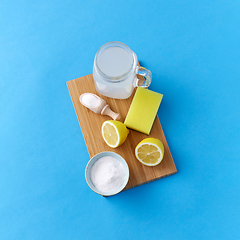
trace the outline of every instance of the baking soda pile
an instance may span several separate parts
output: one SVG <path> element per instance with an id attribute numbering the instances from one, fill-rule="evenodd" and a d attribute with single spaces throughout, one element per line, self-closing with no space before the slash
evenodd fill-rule
<path id="1" fill-rule="evenodd" d="M 82 98 L 83 103 L 87 106 L 90 107 L 98 107 L 100 105 L 101 101 L 96 97 L 94 95 L 85 93 Z"/>
<path id="2" fill-rule="evenodd" d="M 115 192 L 119 190 L 123 185 L 124 184 L 125 176 L 126 176 L 123 164 L 113 157 L 109 156 L 105 156 L 97 160 L 93 165 L 91 169 L 90 175 L 92 183 L 94 184 L 96 188 L 103 192 L 107 193 L 108 192 Z"/>

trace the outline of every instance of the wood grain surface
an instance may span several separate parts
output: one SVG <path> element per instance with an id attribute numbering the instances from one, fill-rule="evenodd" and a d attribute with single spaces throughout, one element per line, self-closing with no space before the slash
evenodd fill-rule
<path id="1" fill-rule="evenodd" d="M 149 136 L 130 129 L 130 132 L 126 140 L 122 145 L 115 149 L 109 147 L 104 141 L 101 134 L 101 127 L 103 122 L 110 119 L 110 117 L 96 114 L 85 107 L 79 102 L 79 97 L 82 93 L 87 92 L 94 93 L 104 99 L 109 105 L 112 110 L 122 115 L 120 121 L 124 122 L 126 116 L 134 95 L 135 91 L 133 93 L 130 98 L 122 100 L 120 99 L 112 99 L 104 96 L 96 92 L 92 75 L 92 74 L 66 82 L 70 93 L 70 94 L 77 116 L 85 141 L 90 157 L 90 158 L 99 153 L 105 151 L 112 151 L 117 153 L 123 157 L 128 164 L 130 173 L 130 178 L 125 190 L 162 178 L 173 174 L 177 172 L 172 156 L 163 132 L 158 116 L 156 118 Z M 163 143 L 165 151 L 163 160 L 159 165 L 152 167 L 145 166 L 138 161 L 135 156 L 135 148 L 140 141 L 148 137 L 152 137 L 160 139 Z M 86 165 L 87 163 L 89 159 L 86 159 Z"/>

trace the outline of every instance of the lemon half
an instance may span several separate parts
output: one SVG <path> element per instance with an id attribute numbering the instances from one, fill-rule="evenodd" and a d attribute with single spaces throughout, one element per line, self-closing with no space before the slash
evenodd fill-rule
<path id="1" fill-rule="evenodd" d="M 147 138 L 143 140 L 136 146 L 135 151 L 135 155 L 138 160 L 143 164 L 149 166 L 155 166 L 159 164 L 162 160 L 164 155 L 164 147 L 162 143 L 159 139 L 153 138 Z"/>
<path id="2" fill-rule="evenodd" d="M 107 120 L 102 124 L 101 133 L 102 131 L 102 136 L 107 145 L 113 148 L 115 148 L 123 144 L 126 139 L 128 135 L 129 131 L 123 123 L 119 121 L 111 120 Z"/>

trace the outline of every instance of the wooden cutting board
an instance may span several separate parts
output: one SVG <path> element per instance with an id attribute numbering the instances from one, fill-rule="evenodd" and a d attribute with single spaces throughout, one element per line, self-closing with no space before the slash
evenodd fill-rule
<path id="1" fill-rule="evenodd" d="M 90 157 L 91 158 L 95 155 L 103 151 L 112 151 L 117 153 L 123 157 L 128 164 L 130 173 L 129 181 L 124 190 L 128 189 L 156 180 L 171 175 L 177 172 L 172 156 L 163 132 L 158 116 L 156 118 L 149 136 L 130 129 L 130 132 L 126 140 L 122 145 L 115 149 L 109 147 L 104 141 L 101 134 L 101 127 L 103 122 L 110 119 L 110 117 L 96 114 L 85 107 L 79 102 L 79 97 L 82 93 L 87 92 L 94 93 L 104 99 L 109 105 L 112 110 L 120 114 L 122 117 L 120 121 L 124 122 L 126 116 L 134 95 L 135 91 L 133 93 L 130 98 L 122 100 L 120 99 L 112 99 L 104 96 L 96 92 L 92 75 L 92 74 L 66 82 L 67 84 L 78 119 Z M 138 161 L 135 156 L 135 148 L 140 141 L 148 137 L 152 137 L 160 139 L 164 146 L 165 151 L 163 160 L 159 165 L 152 167 L 145 166 Z M 89 159 L 86 159 L 86 165 L 87 163 Z"/>

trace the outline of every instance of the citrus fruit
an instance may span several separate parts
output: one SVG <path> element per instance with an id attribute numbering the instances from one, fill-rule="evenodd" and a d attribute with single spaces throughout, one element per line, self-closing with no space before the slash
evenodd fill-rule
<path id="1" fill-rule="evenodd" d="M 107 145 L 113 148 L 115 148 L 123 144 L 126 139 L 128 135 L 129 131 L 123 123 L 119 121 L 113 120 L 107 120 L 102 124 L 102 128 L 101 129 L 103 138 Z"/>
<path id="2" fill-rule="evenodd" d="M 162 143 L 159 139 L 153 138 L 147 138 L 143 140 L 136 146 L 135 151 L 135 155 L 138 160 L 143 164 L 149 166 L 155 166 L 159 164 L 162 160 L 164 155 L 164 147 Z"/>

